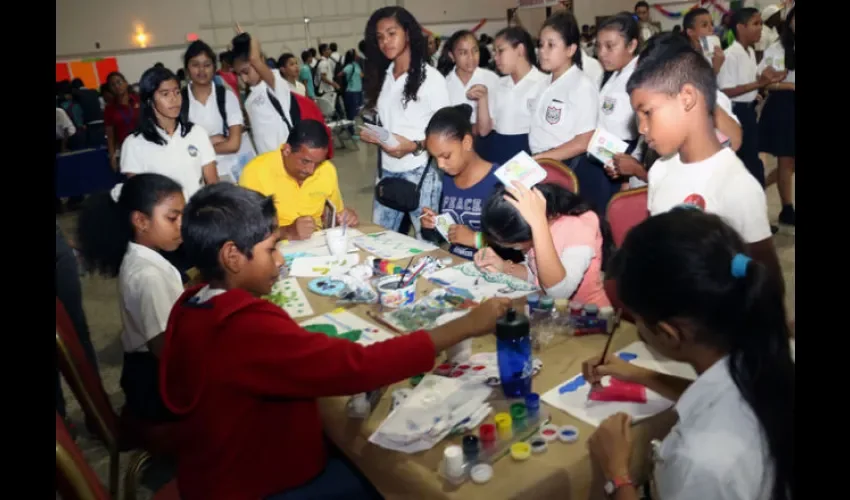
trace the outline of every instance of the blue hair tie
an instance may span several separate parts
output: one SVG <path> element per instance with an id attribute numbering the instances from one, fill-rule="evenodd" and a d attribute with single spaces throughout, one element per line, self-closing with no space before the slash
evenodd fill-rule
<path id="1" fill-rule="evenodd" d="M 737 253 L 733 258 L 731 264 L 731 273 L 733 277 L 738 278 L 743 278 L 746 276 L 747 270 L 748 265 L 752 259 L 749 257 L 741 253 Z"/>

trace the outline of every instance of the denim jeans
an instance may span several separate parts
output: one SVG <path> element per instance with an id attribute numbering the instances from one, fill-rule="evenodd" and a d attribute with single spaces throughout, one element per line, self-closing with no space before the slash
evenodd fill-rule
<path id="1" fill-rule="evenodd" d="M 410 219 L 415 231 L 416 239 L 423 239 L 421 225 L 419 218 L 422 214 L 422 208 L 427 207 L 438 210 L 442 189 L 442 182 L 436 164 L 432 164 L 427 173 L 421 187 L 419 205 L 417 209 L 409 213 Z M 406 213 L 394 210 L 381 204 L 376 199 L 373 203 L 373 211 L 372 222 L 392 231 L 399 231 Z M 383 178 L 401 178 L 418 185 L 425 169 L 424 162 L 428 161 L 428 157 L 424 157 L 422 166 L 410 171 L 397 173 L 383 170 Z"/>

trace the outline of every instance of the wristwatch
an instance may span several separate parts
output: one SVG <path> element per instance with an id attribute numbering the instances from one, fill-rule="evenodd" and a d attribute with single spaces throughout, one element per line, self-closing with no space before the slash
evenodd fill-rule
<path id="1" fill-rule="evenodd" d="M 628 476 L 620 476 L 609 480 L 604 484 L 604 491 L 607 495 L 611 496 L 618 490 L 624 486 L 629 485 L 633 485 L 633 483 Z"/>
<path id="2" fill-rule="evenodd" d="M 413 141 L 416 146 L 416 148 L 413 153 L 416 157 L 417 156 L 421 155 L 424 151 L 425 150 L 424 141 Z"/>

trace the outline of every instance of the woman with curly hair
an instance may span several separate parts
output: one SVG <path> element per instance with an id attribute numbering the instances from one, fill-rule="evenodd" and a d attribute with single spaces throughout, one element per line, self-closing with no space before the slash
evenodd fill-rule
<path id="1" fill-rule="evenodd" d="M 366 91 L 367 107 L 376 109 L 381 126 L 392 134 L 391 138 L 382 142 L 376 135 L 364 130 L 361 135 L 361 140 L 380 146 L 377 195 L 373 207 L 373 222 L 391 230 L 399 231 L 406 213 L 410 216 L 417 237 L 421 237 L 420 215 L 423 207 L 439 206 L 441 191 L 441 183 L 436 169 L 429 167 L 429 157 L 424 148 L 425 130 L 432 116 L 440 109 L 449 105 L 448 91 L 444 77 L 428 63 L 427 41 L 421 26 L 409 11 L 401 7 L 391 6 L 375 10 L 367 24 L 365 33 L 366 65 Z M 380 203 L 399 196 L 399 181 L 386 183 L 380 182 L 392 178 L 402 180 L 419 187 L 419 203 L 415 209 L 408 212 Z"/>

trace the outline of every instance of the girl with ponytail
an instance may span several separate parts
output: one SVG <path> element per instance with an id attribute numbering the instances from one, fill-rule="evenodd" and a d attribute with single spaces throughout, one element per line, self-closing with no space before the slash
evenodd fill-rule
<path id="1" fill-rule="evenodd" d="M 158 388 L 158 358 L 162 343 L 162 336 L 172 307 L 183 291 L 180 273 L 160 252 L 172 252 L 180 246 L 182 213 L 185 205 L 183 188 L 170 178 L 157 174 L 139 174 L 118 185 L 109 193 L 94 196 L 79 218 L 78 239 L 82 256 L 88 267 L 110 278 L 118 277 L 118 297 L 123 328 L 121 339 L 125 355 L 120 385 L 125 392 L 127 409 L 136 417 L 154 422 L 167 421 L 172 417 L 160 399 Z"/>
<path id="2" fill-rule="evenodd" d="M 795 498 L 795 369 L 781 288 L 765 266 L 745 255 L 747 247 L 738 234 L 719 217 L 695 209 L 677 209 L 650 218 L 630 231 L 612 263 L 620 298 L 635 316 L 640 338 L 665 357 L 691 365 L 699 376 L 694 382 L 634 366 L 614 356 L 586 361 L 583 375 L 594 385 L 605 375 L 642 384 L 675 402 L 678 423 L 655 451 L 655 483 L 658 500 L 725 498 L 787 500 Z M 620 500 L 639 498 L 628 476 L 631 445 L 629 416 L 620 413 L 604 421 L 589 440 L 591 455 L 604 472 L 610 497 Z"/>

